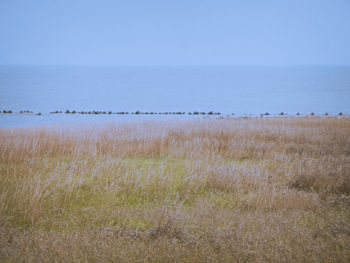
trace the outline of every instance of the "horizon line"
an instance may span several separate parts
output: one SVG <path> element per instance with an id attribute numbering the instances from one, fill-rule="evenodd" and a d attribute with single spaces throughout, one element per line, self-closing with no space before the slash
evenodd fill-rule
<path id="1" fill-rule="evenodd" d="M 176 64 L 172 65 L 166 64 L 0 64 L 0 67 L 15 66 L 44 66 L 51 67 L 60 66 L 82 67 L 331 67 L 329 66 L 336 67 L 349 67 L 350 64 L 234 64 L 230 65 L 222 64 L 211 64 L 213 65 L 206 64 L 202 65 L 198 64 L 185 65 L 187 64 Z"/>

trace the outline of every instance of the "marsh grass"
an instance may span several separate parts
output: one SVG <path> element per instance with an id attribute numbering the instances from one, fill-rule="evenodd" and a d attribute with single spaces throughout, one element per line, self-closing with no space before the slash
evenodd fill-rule
<path id="1" fill-rule="evenodd" d="M 345 117 L 316 117 L 284 118 L 220 119 L 167 122 L 155 122 L 87 127 L 18 128 L 0 130 L 0 262 L 293 262 L 350 262 L 350 120 Z"/>

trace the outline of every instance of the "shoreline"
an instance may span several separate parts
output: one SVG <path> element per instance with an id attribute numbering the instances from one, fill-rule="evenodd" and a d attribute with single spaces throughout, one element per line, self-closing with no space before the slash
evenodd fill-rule
<path id="1" fill-rule="evenodd" d="M 21 113 L 3 114 L 0 114 L 0 129 L 6 129 L 19 128 L 60 126 L 61 125 L 67 126 L 82 125 L 104 125 L 109 124 L 118 125 L 145 122 L 158 122 L 189 121 L 193 120 L 197 121 L 202 120 L 221 120 L 256 119 L 297 119 L 308 118 L 312 119 L 317 118 L 323 119 L 330 118 L 349 118 L 350 115 L 346 114 L 338 115 L 309 115 L 311 114 L 289 115 L 272 114 L 266 115 L 261 114 L 229 115 L 176 115 L 168 114 L 170 115 L 131 114 L 126 115 L 106 114 L 101 115 L 89 114 L 52 114 L 48 113 L 39 115 L 32 113 Z"/>

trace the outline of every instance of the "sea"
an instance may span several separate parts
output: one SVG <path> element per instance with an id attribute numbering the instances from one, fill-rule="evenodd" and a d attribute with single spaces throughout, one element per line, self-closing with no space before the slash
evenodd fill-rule
<path id="1" fill-rule="evenodd" d="M 71 122 L 108 121 L 122 122 L 126 120 L 203 118 L 203 115 L 188 115 L 189 112 L 220 112 L 221 116 L 259 116 L 268 112 L 271 117 L 283 113 L 289 115 L 305 115 L 313 113 L 317 115 L 337 115 L 341 112 L 344 116 L 350 113 L 350 66 L 245 66 L 241 67 L 235 66 L 124 66 L 0 66 L 0 110 L 12 111 L 12 114 L 0 113 L 0 127 L 19 127 Z M 53 114 L 49 112 L 64 111 L 79 111 L 143 112 L 185 112 L 185 115 L 161 114 L 131 114 L 91 115 Z M 18 113 L 21 111 L 29 111 L 34 113 Z"/>

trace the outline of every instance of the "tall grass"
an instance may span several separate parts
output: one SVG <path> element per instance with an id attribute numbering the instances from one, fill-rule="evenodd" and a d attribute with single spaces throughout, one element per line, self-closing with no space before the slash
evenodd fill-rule
<path id="1" fill-rule="evenodd" d="M 61 127 L 0 129 L 0 262 L 7 262 L 350 262 L 350 118 L 320 117 L 290 118 L 193 120 L 170 122 L 149 122 L 87 127 Z"/>

